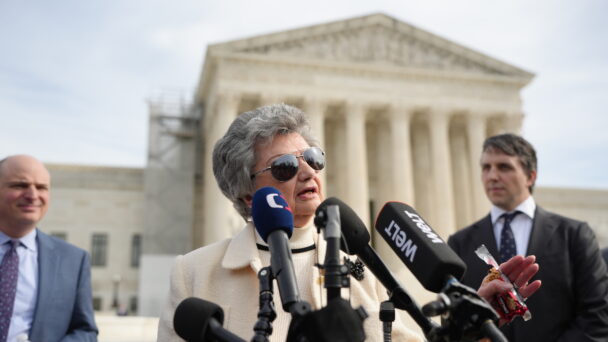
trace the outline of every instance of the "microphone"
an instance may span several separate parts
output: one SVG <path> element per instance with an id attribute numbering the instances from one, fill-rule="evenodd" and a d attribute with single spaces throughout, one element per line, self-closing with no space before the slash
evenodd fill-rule
<path id="1" fill-rule="evenodd" d="M 421 310 L 428 315 L 444 314 L 442 321 L 446 326 L 442 326 L 440 334 L 449 336 L 455 340 L 461 340 L 470 334 L 491 337 L 493 341 L 507 341 L 494 324 L 498 320 L 498 316 L 488 303 L 479 296 L 476 291 L 458 282 L 466 270 L 466 266 L 462 259 L 437 235 L 412 207 L 400 202 L 387 202 L 381 210 L 376 220 L 375 228 L 394 251 L 427 290 L 439 293 L 439 300 L 428 304 Z"/>
<path id="2" fill-rule="evenodd" d="M 222 327 L 224 316 L 223 310 L 216 304 L 199 298 L 191 297 L 182 301 L 177 307 L 175 312 L 173 321 L 174 329 L 180 337 L 189 342 L 201 342 L 206 341 L 217 342 L 244 342 L 244 340 Z"/>
<path id="3" fill-rule="evenodd" d="M 381 259 L 375 250 L 369 245 L 370 239 L 370 235 L 365 225 L 353 210 L 343 202 L 335 197 L 331 197 L 322 202 L 316 212 L 321 212 L 323 208 L 333 204 L 339 206 L 342 237 L 340 249 L 350 255 L 356 255 L 371 271 L 387 290 L 389 292 L 390 300 L 394 303 L 396 308 L 407 311 L 410 315 L 422 329 L 426 336 L 436 327 L 428 318 L 424 316 L 415 302 L 401 285 Z M 314 219 L 316 224 L 317 218 Z"/>
<path id="4" fill-rule="evenodd" d="M 460 279 L 466 270 L 466 265 L 463 261 L 433 230 L 419 215 L 412 207 L 400 202 L 387 202 L 380 212 L 376 220 L 375 228 L 399 257 L 427 290 L 437 293 L 441 291 L 444 286 L 455 278 Z"/>
<path id="5" fill-rule="evenodd" d="M 277 282 L 280 294 L 283 310 L 292 313 L 303 308 L 294 304 L 301 303 L 301 301 L 293 265 L 292 256 L 288 241 L 292 234 L 293 230 L 293 216 L 287 202 L 279 191 L 273 187 L 265 187 L 256 191 L 253 196 L 252 205 L 252 218 L 257 231 L 264 241 L 268 244 L 271 256 L 271 269 Z"/>
<path id="6" fill-rule="evenodd" d="M 318 230 L 324 229 L 324 236 L 326 243 L 326 250 L 324 264 L 319 266 L 324 269 L 324 285 L 327 290 L 327 297 L 328 301 L 341 296 L 341 288 L 350 286 L 348 269 L 345 265 L 341 264 L 340 258 L 341 226 L 339 206 L 330 204 L 326 201 L 320 204 L 315 212 L 315 216 L 314 223 Z"/>

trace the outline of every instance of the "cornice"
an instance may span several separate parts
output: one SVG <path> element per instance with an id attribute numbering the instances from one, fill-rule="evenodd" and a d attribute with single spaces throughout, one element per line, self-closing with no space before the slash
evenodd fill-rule
<path id="1" fill-rule="evenodd" d="M 463 81 L 502 84 L 513 86 L 521 88 L 528 84 L 530 79 L 524 77 L 500 75 L 496 74 L 474 74 L 460 71 L 446 70 L 437 70 L 389 65 L 367 64 L 309 59 L 302 58 L 298 59 L 281 56 L 272 56 L 238 53 L 223 53 L 210 56 L 214 61 L 214 67 L 224 62 L 232 62 L 236 63 L 249 64 L 253 67 L 263 65 L 275 67 L 284 67 L 306 69 L 323 73 L 347 73 L 364 77 L 416 78 L 434 80 L 453 81 Z"/>
<path id="2" fill-rule="evenodd" d="M 337 59 L 341 62 L 351 59 L 370 58 L 376 60 L 387 59 L 392 63 L 408 65 L 424 65 L 428 68 L 458 67 L 471 69 L 475 72 L 506 74 L 531 79 L 534 74 L 445 39 L 384 14 L 372 14 L 366 16 L 269 34 L 211 45 L 207 49 L 212 53 L 239 52 L 266 55 L 293 53 L 292 57 L 299 55 L 317 56 L 323 59 Z M 365 49 L 367 45 L 374 45 L 375 49 Z M 416 54 L 428 54 L 430 58 L 425 58 Z M 396 52 L 395 45 L 402 49 Z M 347 44 L 339 44 L 347 39 Z M 335 45 L 340 45 L 337 50 Z"/>

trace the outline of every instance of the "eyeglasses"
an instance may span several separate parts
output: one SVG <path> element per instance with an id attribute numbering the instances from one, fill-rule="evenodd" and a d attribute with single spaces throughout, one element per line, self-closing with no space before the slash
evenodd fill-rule
<path id="1" fill-rule="evenodd" d="M 290 154 L 285 154 L 272 161 L 270 166 L 256 172 L 251 175 L 251 180 L 261 173 L 270 170 L 273 177 L 280 182 L 284 182 L 290 180 L 297 174 L 299 167 L 299 163 L 298 158 L 303 158 L 312 169 L 319 171 L 325 167 L 325 154 L 323 150 L 317 147 L 310 147 L 301 154 L 300 155 Z"/>

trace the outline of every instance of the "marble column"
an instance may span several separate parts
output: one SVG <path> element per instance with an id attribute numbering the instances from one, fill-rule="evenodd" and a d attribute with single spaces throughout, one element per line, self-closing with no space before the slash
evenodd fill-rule
<path id="1" fill-rule="evenodd" d="M 429 114 L 429 123 L 431 146 L 431 154 L 434 189 L 433 214 L 431 218 L 431 224 L 445 241 L 455 230 L 454 196 L 453 191 L 451 160 L 449 142 L 449 129 L 450 111 L 446 108 L 433 108 Z"/>
<path id="2" fill-rule="evenodd" d="M 205 245 L 231 236 L 237 228 L 240 223 L 244 224 L 244 221 L 238 219 L 238 214 L 233 207 L 232 203 L 224 195 L 219 188 L 215 179 L 212 168 L 212 154 L 214 146 L 219 139 L 224 135 L 237 114 L 240 97 L 238 94 L 228 93 L 221 93 L 217 98 L 217 104 L 212 116 L 206 121 L 204 163 L 203 178 L 203 189 L 204 193 L 202 210 L 205 212 L 203 232 L 203 242 Z"/>
<path id="3" fill-rule="evenodd" d="M 325 145 L 325 129 L 324 125 L 325 119 L 325 112 L 326 104 L 318 99 L 310 98 L 306 98 L 303 104 L 303 110 L 308 116 L 311 127 L 313 134 L 319 141 L 319 145 L 323 148 Z"/>
<path id="4" fill-rule="evenodd" d="M 395 105 L 388 116 L 388 130 L 390 143 L 384 153 L 390 155 L 390 162 L 382 165 L 382 167 L 390 169 L 386 171 L 387 179 L 383 181 L 388 183 L 389 197 L 382 200 L 394 200 L 404 202 L 416 208 L 414 184 L 414 167 L 411 137 L 411 121 L 415 113 L 413 107 L 401 105 Z M 414 296 L 419 304 L 430 302 L 436 298 L 436 294 L 426 291 L 411 271 L 403 263 L 392 249 L 378 233 L 374 231 L 374 247 L 384 262 L 402 284 L 406 285 L 408 292 Z M 404 316 L 407 325 L 416 326 L 415 322 L 409 317 Z M 385 203 L 378 203 L 380 207 Z"/>
<path id="5" fill-rule="evenodd" d="M 508 132 L 514 133 L 520 135 L 521 135 L 522 126 L 524 117 L 524 113 L 517 111 L 519 112 L 512 112 L 507 115 L 505 119 L 505 125 Z"/>
<path id="6" fill-rule="evenodd" d="M 369 224 L 370 220 L 369 205 L 369 187 L 367 161 L 366 131 L 365 126 L 366 116 L 365 107 L 360 103 L 352 102 L 347 104 L 345 116 L 346 136 L 346 162 L 347 168 L 343 170 L 346 178 L 346 192 L 347 196 L 344 200 L 354 210 L 364 223 Z"/>
<path id="7" fill-rule="evenodd" d="M 308 116 L 312 131 L 314 137 L 318 139 L 319 145 L 323 150 L 327 152 L 325 145 L 325 112 L 326 104 L 318 99 L 314 98 L 306 98 L 303 105 L 303 109 Z M 327 170 L 323 170 L 320 175 L 321 181 L 323 185 L 323 190 L 322 188 L 323 195 L 326 195 L 326 174 Z"/>
<path id="8" fill-rule="evenodd" d="M 414 185 L 410 130 L 410 120 L 413 113 L 413 108 L 403 107 L 396 107 L 391 111 L 390 122 L 391 145 L 389 148 L 391 155 L 391 186 L 393 190 L 393 199 L 407 203 L 415 207 L 414 198 Z"/>
<path id="9" fill-rule="evenodd" d="M 472 188 L 472 196 L 473 206 L 472 219 L 476 220 L 487 214 L 489 207 L 489 203 L 486 196 L 481 179 L 481 173 L 480 160 L 484 141 L 486 137 L 485 134 L 487 125 L 486 124 L 486 117 L 480 113 L 476 112 L 470 112 L 467 116 L 466 125 L 468 144 L 468 151 L 471 168 L 471 174 L 470 176 Z"/>

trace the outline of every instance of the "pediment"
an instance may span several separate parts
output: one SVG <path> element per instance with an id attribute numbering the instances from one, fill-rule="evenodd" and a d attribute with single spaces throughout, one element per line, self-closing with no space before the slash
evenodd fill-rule
<path id="1" fill-rule="evenodd" d="M 372 65 L 389 65 L 410 68 L 509 76 L 528 79 L 534 77 L 531 73 L 467 48 L 383 14 L 374 14 L 368 16 L 329 23 L 213 45 L 209 47 L 209 52 L 226 52 L 267 56 L 288 57 L 294 60 L 312 60 L 357 63 Z"/>

